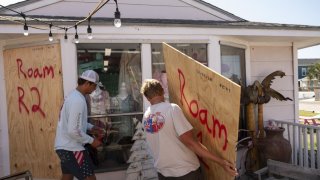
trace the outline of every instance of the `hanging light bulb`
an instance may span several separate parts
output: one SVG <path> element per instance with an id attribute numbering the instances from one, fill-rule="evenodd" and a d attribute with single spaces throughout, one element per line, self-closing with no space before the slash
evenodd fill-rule
<path id="1" fill-rule="evenodd" d="M 88 24 L 87 33 L 88 39 L 92 39 L 93 38 L 92 34 L 92 30 L 90 26 L 91 17 L 90 16 L 88 20 Z"/>
<path id="2" fill-rule="evenodd" d="M 121 27 L 121 22 L 120 15 L 121 17 L 120 12 L 118 9 L 118 5 L 117 0 L 114 0 L 116 4 L 116 9 L 114 22 L 114 26 L 117 28 Z"/>
<path id="3" fill-rule="evenodd" d="M 24 31 L 23 32 L 24 36 L 28 36 L 29 32 L 28 34 L 28 28 L 26 20 L 26 17 L 24 13 L 21 13 L 19 14 L 23 17 L 25 22 L 24 23 Z"/>
<path id="4" fill-rule="evenodd" d="M 52 24 L 49 25 L 50 29 L 49 36 L 49 40 L 50 42 L 53 41 L 53 38 L 51 30 L 52 26 Z"/>
<path id="5" fill-rule="evenodd" d="M 67 32 L 67 30 L 69 29 L 65 28 L 65 32 L 64 39 L 67 40 L 68 39 Z"/>
<path id="6" fill-rule="evenodd" d="M 79 43 L 78 34 L 76 34 L 75 37 L 75 43 Z"/>
<path id="7" fill-rule="evenodd" d="M 121 16 L 119 11 L 117 7 L 116 9 L 114 22 L 114 26 L 118 28 L 121 27 L 121 21 L 120 16 Z"/>
<path id="8" fill-rule="evenodd" d="M 28 31 L 28 27 L 25 21 L 24 28 L 24 36 L 28 36 L 29 32 Z"/>
<path id="9" fill-rule="evenodd" d="M 79 43 L 79 38 L 77 32 L 77 25 L 75 25 L 76 34 L 75 35 L 75 43 Z"/>

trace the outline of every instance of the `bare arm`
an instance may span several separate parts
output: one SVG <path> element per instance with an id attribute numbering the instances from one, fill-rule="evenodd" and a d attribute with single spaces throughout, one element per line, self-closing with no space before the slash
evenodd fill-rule
<path id="1" fill-rule="evenodd" d="M 180 141 L 185 145 L 191 150 L 199 156 L 205 159 L 208 159 L 217 163 L 227 171 L 230 175 L 235 176 L 237 175 L 237 172 L 235 166 L 231 163 L 219 157 L 208 151 L 208 149 L 198 141 L 194 138 L 192 131 L 193 130 L 190 130 L 179 136 Z"/>

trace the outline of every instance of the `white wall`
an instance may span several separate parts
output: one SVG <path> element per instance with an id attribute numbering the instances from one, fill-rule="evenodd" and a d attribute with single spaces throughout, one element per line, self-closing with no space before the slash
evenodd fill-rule
<path id="1" fill-rule="evenodd" d="M 276 77 L 273 81 L 271 87 L 285 96 L 290 98 L 294 100 L 295 99 L 294 90 L 295 90 L 294 83 L 293 58 L 292 46 L 270 46 L 272 45 L 264 46 L 250 46 L 251 70 L 251 81 L 258 80 L 261 82 L 266 76 L 275 71 L 278 70 L 285 72 L 286 76 L 282 78 Z M 294 101 L 279 101 L 271 98 L 271 101 L 264 105 L 264 121 L 267 121 L 271 119 L 289 121 L 294 123 L 295 115 L 295 106 Z"/>
<path id="2" fill-rule="evenodd" d="M 64 99 L 77 85 L 77 80 L 78 76 L 77 71 L 77 57 L 76 46 L 72 41 L 70 37 L 68 40 L 64 40 L 64 37 L 60 37 L 61 53 L 62 69 L 63 85 Z"/>

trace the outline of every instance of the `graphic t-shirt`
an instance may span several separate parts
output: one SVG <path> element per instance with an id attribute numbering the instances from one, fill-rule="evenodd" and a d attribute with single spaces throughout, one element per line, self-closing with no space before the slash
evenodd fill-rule
<path id="1" fill-rule="evenodd" d="M 152 151 L 155 162 L 155 166 L 160 173 L 165 176 L 179 177 L 184 175 L 199 168 L 200 164 L 196 154 L 187 147 L 179 140 L 179 136 L 192 129 L 193 128 L 183 114 L 179 106 L 175 104 L 171 104 L 167 102 L 163 102 L 150 106 L 145 113 L 143 119 L 143 123 L 147 136 L 147 141 Z"/>

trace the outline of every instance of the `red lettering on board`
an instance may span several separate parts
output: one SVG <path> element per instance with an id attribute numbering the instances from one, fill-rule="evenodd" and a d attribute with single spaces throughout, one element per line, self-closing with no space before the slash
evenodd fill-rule
<path id="1" fill-rule="evenodd" d="M 38 100 L 38 102 L 32 105 L 31 108 L 32 112 L 37 113 L 35 112 L 39 112 L 45 119 L 46 116 L 44 112 L 40 106 L 41 102 L 41 98 L 40 93 L 37 87 L 32 87 L 31 89 L 30 87 L 30 92 L 35 92 Z M 22 107 L 26 110 L 27 114 L 29 114 L 29 110 L 28 107 L 23 100 L 24 98 L 25 92 L 23 88 L 21 87 L 17 87 L 18 95 L 18 102 L 19 110 L 20 114 L 22 111 Z"/>
<path id="2" fill-rule="evenodd" d="M 41 78 L 46 78 L 46 76 L 50 77 L 51 76 L 52 80 L 54 77 L 54 70 L 53 66 L 50 65 L 48 68 L 48 66 L 40 67 L 42 68 L 34 67 L 36 68 L 31 67 L 26 70 L 24 69 L 22 60 L 21 59 L 17 59 L 16 62 L 17 62 L 18 74 L 19 79 L 20 77 L 20 73 L 23 74 L 24 78 L 36 78 L 34 79 Z"/>
<path id="3" fill-rule="evenodd" d="M 20 71 L 24 76 L 26 78 L 27 78 L 26 74 L 22 71 L 22 66 L 23 64 L 21 59 L 17 59 L 16 62 L 17 62 L 18 70 L 18 76 L 20 80 Z"/>
<path id="4" fill-rule="evenodd" d="M 17 88 L 18 94 L 18 100 L 19 110 L 20 114 L 22 110 L 21 109 L 21 105 L 23 106 L 27 113 L 28 115 L 29 113 L 29 111 L 27 107 L 23 101 L 24 96 L 24 92 L 23 88 L 22 88 L 18 86 Z"/>
<path id="5" fill-rule="evenodd" d="M 185 81 L 185 77 L 183 73 L 179 68 L 178 70 L 179 79 L 180 87 L 180 101 L 183 107 L 184 102 L 185 102 L 189 110 L 189 112 L 194 118 L 198 118 L 198 119 L 202 125 L 205 125 L 210 135 L 212 132 L 212 137 L 215 138 L 215 132 L 216 134 L 215 128 L 218 127 L 219 131 L 219 138 L 221 138 L 221 133 L 224 132 L 224 144 L 222 148 L 225 151 L 227 147 L 227 130 L 224 124 L 221 124 L 219 120 L 212 115 L 213 126 L 211 130 L 208 124 L 208 110 L 206 109 L 201 109 L 200 110 L 199 105 L 197 100 L 191 100 L 189 103 L 188 100 L 186 98 L 184 90 L 185 88 L 186 83 Z"/>
<path id="6" fill-rule="evenodd" d="M 32 87 L 30 90 L 32 91 L 30 92 L 34 91 L 36 92 L 38 99 L 38 104 L 36 104 L 32 105 L 32 112 L 36 112 L 39 111 L 41 115 L 45 118 L 46 116 L 42 109 L 40 108 L 41 100 L 40 94 L 38 89 L 36 87 Z"/>

